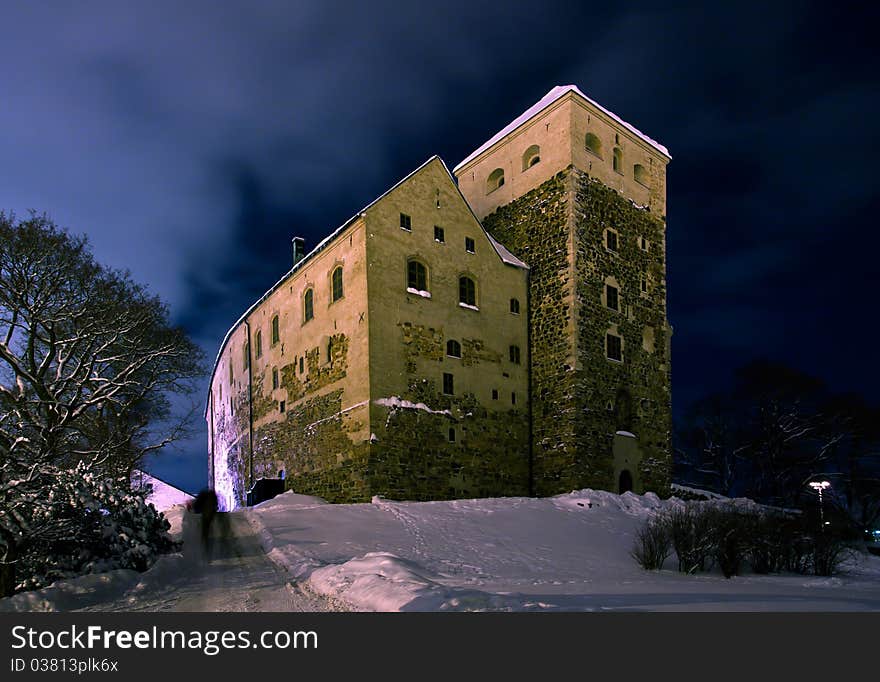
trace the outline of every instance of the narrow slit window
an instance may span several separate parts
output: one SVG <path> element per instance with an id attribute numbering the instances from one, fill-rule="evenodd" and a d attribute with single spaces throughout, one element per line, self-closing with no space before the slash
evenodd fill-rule
<path id="1" fill-rule="evenodd" d="M 314 318 L 314 294 L 312 289 L 310 289 L 305 292 L 304 299 L 304 321 L 307 322 Z"/>
<path id="2" fill-rule="evenodd" d="M 332 289 L 332 302 L 338 301 L 342 298 L 344 293 L 343 286 L 343 268 L 340 266 L 333 271 L 331 279 Z"/>

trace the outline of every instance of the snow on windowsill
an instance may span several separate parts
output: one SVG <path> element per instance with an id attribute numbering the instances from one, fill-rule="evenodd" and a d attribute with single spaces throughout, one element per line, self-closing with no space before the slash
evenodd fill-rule
<path id="1" fill-rule="evenodd" d="M 461 302 L 460 301 L 459 306 L 459 307 L 475 311 L 479 311 L 479 308 L 476 306 Z"/>
<path id="2" fill-rule="evenodd" d="M 407 288 L 407 293 L 420 296 L 421 297 L 431 299 L 431 293 L 427 291 L 417 289 L 410 287 Z"/>

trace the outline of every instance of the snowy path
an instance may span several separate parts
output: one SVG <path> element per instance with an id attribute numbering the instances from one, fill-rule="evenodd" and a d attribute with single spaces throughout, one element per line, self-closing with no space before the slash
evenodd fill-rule
<path id="1" fill-rule="evenodd" d="M 87 611 L 184 611 L 188 612 L 321 611 L 342 610 L 339 605 L 301 588 L 290 580 L 290 576 L 266 557 L 251 526 L 241 513 L 226 514 L 230 533 L 223 535 L 219 521 L 213 525 L 212 534 L 215 545 L 212 560 L 207 563 L 202 555 L 194 517 L 187 519 L 184 526 L 184 553 L 182 559 L 166 569 L 143 574 L 144 578 L 133 588 L 117 599 L 81 609 Z"/>

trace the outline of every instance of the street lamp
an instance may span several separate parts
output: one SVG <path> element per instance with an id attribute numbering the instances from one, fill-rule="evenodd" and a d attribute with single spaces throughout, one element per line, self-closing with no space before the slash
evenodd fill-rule
<path id="1" fill-rule="evenodd" d="M 827 525 L 824 519 L 823 491 L 831 486 L 830 482 L 826 480 L 827 481 L 814 481 L 809 483 L 809 486 L 818 492 L 820 507 L 820 517 L 823 531 L 826 524 Z"/>

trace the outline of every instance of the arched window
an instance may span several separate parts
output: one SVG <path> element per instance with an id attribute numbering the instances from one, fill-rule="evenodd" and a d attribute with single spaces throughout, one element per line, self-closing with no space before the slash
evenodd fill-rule
<path id="1" fill-rule="evenodd" d="M 459 342 L 455 340 L 448 340 L 446 348 L 446 355 L 450 357 L 457 358 L 461 358 L 461 346 Z"/>
<path id="2" fill-rule="evenodd" d="M 476 289 L 474 280 L 467 276 L 462 275 L 459 279 L 459 299 L 460 305 L 465 305 L 475 307 L 476 305 Z"/>
<path id="3" fill-rule="evenodd" d="M 407 263 L 407 285 L 408 289 L 412 289 L 421 292 L 428 292 L 427 269 L 425 265 L 416 259 L 409 259 Z"/>
<path id="4" fill-rule="evenodd" d="M 335 302 L 343 297 L 343 268 L 340 266 L 334 269 L 331 277 L 332 289 L 332 297 L 331 302 Z"/>
<path id="5" fill-rule="evenodd" d="M 598 157 L 602 159 L 602 147 L 601 142 L 595 134 L 591 133 L 587 133 L 585 139 L 585 148 Z"/>
<path id="6" fill-rule="evenodd" d="M 622 152 L 619 148 L 615 147 L 613 151 L 613 170 L 617 172 L 622 174 L 623 170 L 622 156 Z"/>
<path id="7" fill-rule="evenodd" d="M 522 157 L 522 170 L 525 171 L 540 162 L 540 147 L 537 145 L 531 145 L 524 153 Z"/>
<path id="8" fill-rule="evenodd" d="M 304 321 L 307 322 L 313 319 L 314 315 L 314 298 L 312 289 L 308 289 L 304 295 Z"/>
<path id="9" fill-rule="evenodd" d="M 634 179 L 641 184 L 647 187 L 649 186 L 649 179 L 648 174 L 644 166 L 640 164 L 635 164 L 633 168 Z"/>
<path id="10" fill-rule="evenodd" d="M 497 168 L 488 176 L 487 183 L 487 194 L 492 192 L 500 187 L 504 185 L 504 172 L 502 168 Z"/>
<path id="11" fill-rule="evenodd" d="M 280 340 L 279 318 L 277 314 L 272 318 L 271 325 L 271 333 L 272 345 L 277 344 Z"/>
<path id="12" fill-rule="evenodd" d="M 262 335 L 261 330 L 257 330 L 255 334 L 255 356 L 259 359 L 262 355 Z"/>

